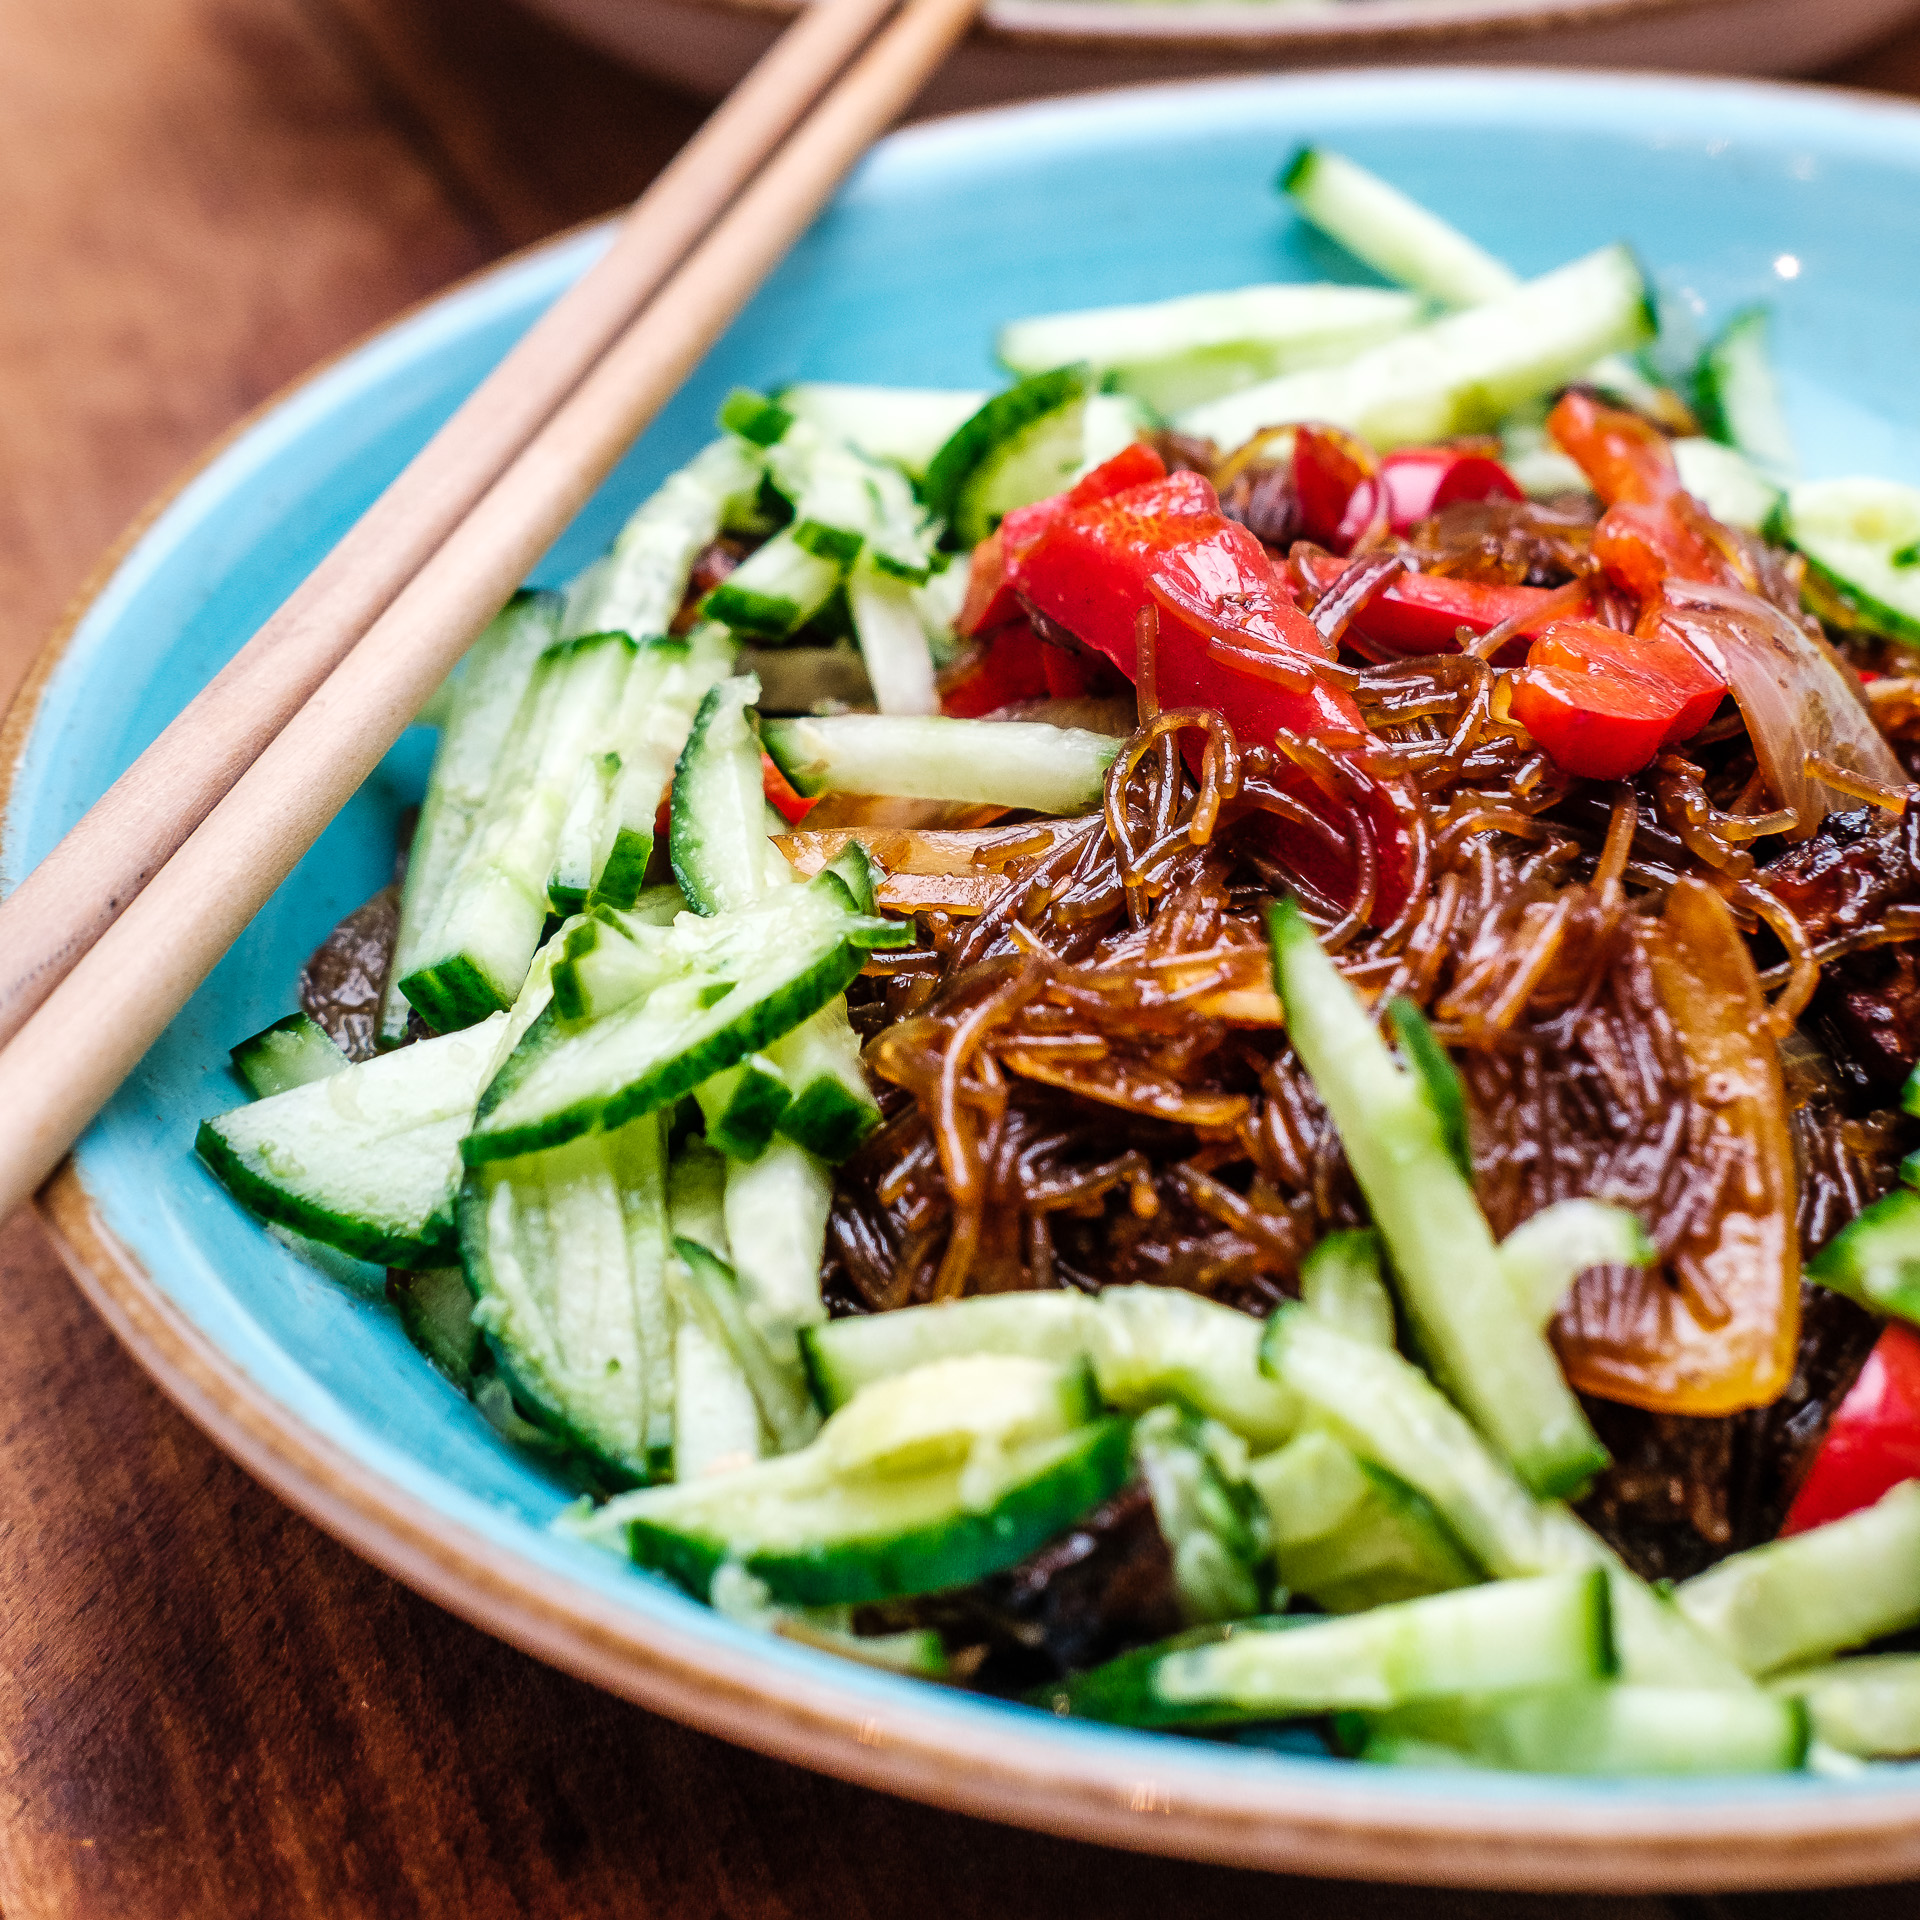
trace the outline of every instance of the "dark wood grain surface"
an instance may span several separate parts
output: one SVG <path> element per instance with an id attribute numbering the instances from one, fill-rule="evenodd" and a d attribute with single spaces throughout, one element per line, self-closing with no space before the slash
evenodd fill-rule
<path id="1" fill-rule="evenodd" d="M 1718 1902 L 1492 1897 L 1311 1884 L 1133 1858 L 938 1814 L 743 1754 L 599 1694 L 485 1638 L 369 1568 L 255 1487 L 146 1383 L 72 1288 L 36 1223 L 21 1216 L 0 1237 L 0 1920 L 193 1920 L 645 1915 L 660 1920 L 1094 1920 L 1288 1913 L 1319 1920 L 1825 1920 L 1887 1920 L 1916 1911 L 1920 1888 Z M 632 195 L 697 121 L 698 109 L 599 62 L 494 0 L 0 0 L 0 705 L 100 553 L 148 496 L 214 437 L 305 367 L 463 272 Z M 1920 93 L 1920 34 L 1849 70 L 1847 81 Z"/>

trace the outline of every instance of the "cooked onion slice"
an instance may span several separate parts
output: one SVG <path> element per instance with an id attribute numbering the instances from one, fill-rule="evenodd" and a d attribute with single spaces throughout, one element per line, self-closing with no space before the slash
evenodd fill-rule
<path id="1" fill-rule="evenodd" d="M 1858 679 L 1827 643 L 1770 603 L 1733 586 L 1671 579 L 1665 585 L 1663 624 L 1694 646 L 1724 676 L 1746 722 L 1762 772 L 1777 799 L 1796 814 L 1803 834 L 1816 829 L 1830 805 L 1829 789 L 1808 773 L 1808 755 L 1815 754 L 1884 787 L 1904 787 L 1905 774 L 1874 720 Z"/>

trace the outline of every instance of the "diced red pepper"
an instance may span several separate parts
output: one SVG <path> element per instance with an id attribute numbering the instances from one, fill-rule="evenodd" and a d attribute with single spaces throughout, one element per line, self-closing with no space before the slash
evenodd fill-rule
<path id="1" fill-rule="evenodd" d="M 998 528 L 975 548 L 966 599 L 955 624 L 957 633 L 970 638 L 1021 616 L 1017 599 L 1006 581 L 1007 564 L 1033 544 L 1059 514 L 1166 476 L 1165 464 L 1158 452 L 1144 442 L 1134 441 L 1066 491 L 1008 513 Z"/>
<path id="2" fill-rule="evenodd" d="M 1217 708 L 1248 742 L 1270 743 L 1282 728 L 1339 747 L 1365 739 L 1365 722 L 1351 697 L 1313 672 L 1329 653 L 1318 632 L 1298 609 L 1257 537 L 1219 512 L 1212 486 L 1199 475 L 1183 472 L 1062 514 L 1009 570 L 1011 584 L 1040 612 L 1110 660 L 1130 680 L 1136 671 L 1136 621 L 1143 606 L 1157 609 L 1156 690 L 1161 708 L 1193 706 Z M 1382 854 L 1375 917 L 1391 918 L 1407 896 L 1409 851 L 1400 817 L 1385 790 L 1378 788 L 1368 816 Z M 1243 653 L 1264 654 L 1293 675 L 1285 685 L 1222 661 L 1209 650 L 1221 639 Z M 1302 775 L 1300 796 L 1337 824 L 1345 803 L 1323 793 Z M 1351 884 L 1351 876 L 1307 873 L 1323 891 Z"/>
<path id="3" fill-rule="evenodd" d="M 1369 534 L 1385 530 L 1389 498 L 1371 449 L 1341 428 L 1305 424 L 1296 431 L 1292 460 L 1292 480 L 1301 523 L 1307 537 L 1344 555 Z"/>
<path id="4" fill-rule="evenodd" d="M 1015 703 L 1044 697 L 1050 690 L 1045 664 L 1046 656 L 1059 650 L 1043 647 L 1023 617 L 1016 622 L 1000 626 L 986 636 L 973 654 L 940 677 L 941 712 L 952 717 L 975 718 Z"/>
<path id="5" fill-rule="evenodd" d="M 1512 713 L 1566 772 L 1598 779 L 1622 779 L 1646 766 L 1663 746 L 1696 733 L 1714 713 L 1726 691 L 1725 683 L 1686 644 L 1654 635 L 1624 634 L 1595 622 L 1557 622 L 1530 646 L 1527 666 L 1514 680 Z"/>
<path id="6" fill-rule="evenodd" d="M 1539 630 L 1529 624 L 1528 616 L 1553 598 L 1557 590 L 1489 585 L 1432 574 L 1402 573 L 1372 599 L 1353 621 L 1354 634 L 1381 649 L 1407 655 L 1458 651 L 1457 630 L 1463 625 L 1476 634 L 1484 634 L 1518 616 L 1518 637 L 1527 637 L 1560 619 L 1579 616 L 1585 606 L 1560 604 L 1542 616 Z M 1340 560 L 1299 546 L 1289 562 L 1317 592 L 1327 592 L 1345 570 Z"/>
<path id="7" fill-rule="evenodd" d="M 1241 645 L 1273 647 L 1311 664 L 1329 652 L 1317 631 L 1294 604 L 1257 537 L 1220 513 L 1211 483 L 1196 473 L 1182 472 L 1064 514 L 1008 568 L 1010 583 L 1042 612 L 1131 676 L 1135 666 L 1135 623 L 1140 608 L 1155 602 L 1152 581 L 1179 607 L 1232 626 Z M 1161 705 L 1178 704 L 1163 676 Z"/>
<path id="8" fill-rule="evenodd" d="M 1604 406 L 1583 393 L 1569 392 L 1556 405 L 1547 421 L 1549 433 L 1580 467 L 1608 509 L 1595 531 L 1592 552 L 1611 578 L 1646 603 L 1658 598 L 1662 581 L 1674 577 L 1698 581 L 1721 580 L 1725 571 L 1718 557 L 1674 509 L 1682 488 L 1670 441 L 1653 426 L 1632 413 Z"/>
<path id="9" fill-rule="evenodd" d="M 1711 582 L 1722 578 L 1723 569 L 1703 541 L 1673 514 L 1670 503 L 1658 505 L 1624 503 L 1610 507 L 1595 529 L 1591 551 L 1612 580 L 1647 604 L 1658 600 L 1666 578 Z"/>
<path id="10" fill-rule="evenodd" d="M 1854 1385 L 1842 1403 L 1783 1524 L 1782 1534 L 1799 1533 L 1870 1506 L 1901 1482 L 1920 1477 L 1920 1332 L 1898 1323 L 1887 1325 Z"/>
<path id="11" fill-rule="evenodd" d="M 1594 491 L 1606 505 L 1660 506 L 1682 489 L 1670 441 L 1659 430 L 1633 413 L 1605 406 L 1578 390 L 1565 393 L 1549 415 L 1546 428 L 1552 438 L 1582 469 Z"/>
<path id="12" fill-rule="evenodd" d="M 1519 502 L 1526 496 L 1499 460 L 1485 453 L 1455 447 L 1435 446 L 1407 448 L 1388 455 L 1381 463 L 1381 477 L 1386 489 L 1391 531 L 1402 533 L 1451 504 L 1502 499 Z"/>
<path id="13" fill-rule="evenodd" d="M 790 825 L 798 825 L 815 803 L 814 799 L 801 796 L 791 785 L 786 776 L 764 749 L 761 754 L 764 797 Z"/>

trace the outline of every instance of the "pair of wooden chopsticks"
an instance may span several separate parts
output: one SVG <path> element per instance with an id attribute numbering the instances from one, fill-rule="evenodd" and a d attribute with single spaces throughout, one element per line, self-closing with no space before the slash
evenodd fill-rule
<path id="1" fill-rule="evenodd" d="M 981 0 L 904 0 L 875 0 L 815 0 L 633 208 L 608 254 L 545 315 L 300 588 L 0 908 L 0 1220 L 29 1197 L 387 750 L 454 664 L 803 231 L 869 144 L 897 118 L 969 25 Z"/>

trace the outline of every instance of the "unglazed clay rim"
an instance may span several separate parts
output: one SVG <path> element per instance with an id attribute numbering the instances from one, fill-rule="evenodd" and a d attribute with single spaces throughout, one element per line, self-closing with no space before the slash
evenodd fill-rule
<path id="1" fill-rule="evenodd" d="M 1471 1775 L 1418 1786 L 1331 1765 L 1268 1769 L 1195 1741 L 1065 1739 L 1045 1721 L 1010 1711 L 957 1711 L 954 1696 L 921 1682 L 855 1691 L 832 1656 L 776 1658 L 701 1632 L 697 1613 L 678 1620 L 648 1611 L 653 1589 L 637 1585 L 630 1605 L 512 1554 L 388 1480 L 276 1401 L 192 1321 L 111 1232 L 71 1158 L 42 1189 L 36 1203 L 77 1283 L 130 1352 L 186 1415 L 257 1478 L 346 1545 L 451 1611 L 536 1657 L 652 1709 L 773 1756 L 939 1807 L 1133 1850 L 1300 1873 L 1421 1884 L 1624 1892 L 1751 1889 L 1893 1881 L 1920 1872 L 1920 1791 L 1905 1782 L 1707 1799 L 1659 1790 L 1502 1792 L 1503 1776 Z M 86 612 L 165 505 L 254 423 L 318 376 L 317 368 L 240 424 L 134 522 L 74 599 L 0 725 L 0 811 L 4 810 L 44 690 Z M 1728 89 L 1800 96 L 1814 90 L 1740 81 Z M 1847 96 L 1856 108 L 1911 116 L 1914 109 Z M 499 263 L 474 279 L 512 270 L 538 247 Z"/>
<path id="2" fill-rule="evenodd" d="M 1220 52 L 1244 59 L 1266 49 L 1287 60 L 1336 59 L 1357 63 L 1404 57 L 1430 57 L 1447 48 L 1471 55 L 1478 43 L 1740 10 L 1751 0 L 1449 0 L 1443 4 L 1423 4 L 1423 0 L 1360 0 L 1303 16 L 1256 0 L 1199 0 L 1159 6 L 1119 0 L 988 0 L 974 39 L 1040 50 L 1112 51 L 1122 55 Z M 807 0 L 680 0 L 685 5 L 785 20 L 798 12 Z"/>

